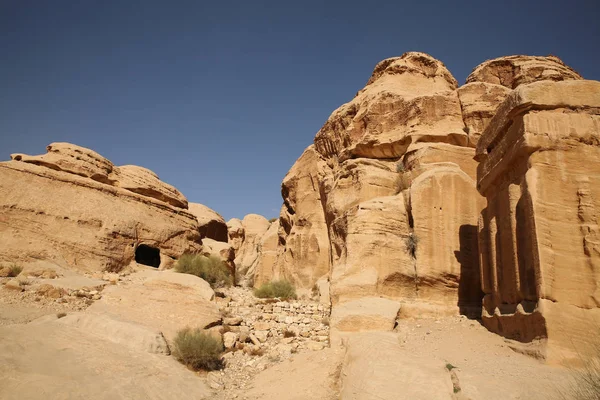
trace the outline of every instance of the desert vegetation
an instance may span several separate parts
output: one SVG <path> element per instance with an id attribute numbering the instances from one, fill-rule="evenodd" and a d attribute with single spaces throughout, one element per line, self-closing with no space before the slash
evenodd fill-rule
<path id="1" fill-rule="evenodd" d="M 23 269 L 22 267 L 15 264 L 14 264 L 10 266 L 8 270 L 8 277 L 15 277 L 19 275 L 22 271 Z"/>
<path id="2" fill-rule="evenodd" d="M 210 255 L 210 256 L 187 254 L 185 254 L 180 257 L 174 269 L 178 272 L 195 275 L 205 280 L 214 288 L 229 286 L 233 283 L 233 278 L 230 271 L 222 260 L 218 256 Z"/>
<path id="3" fill-rule="evenodd" d="M 278 280 L 265 283 L 258 288 L 254 290 L 254 296 L 261 298 L 278 298 L 283 300 L 292 299 L 296 299 L 296 290 L 294 286 L 288 281 L 284 280 Z"/>
<path id="4" fill-rule="evenodd" d="M 190 368 L 197 370 L 215 370 L 222 368 L 222 363 L 220 358 L 223 351 L 223 343 L 220 339 L 205 332 L 200 329 L 185 328 L 179 331 L 174 340 L 172 354 L 179 361 Z"/>

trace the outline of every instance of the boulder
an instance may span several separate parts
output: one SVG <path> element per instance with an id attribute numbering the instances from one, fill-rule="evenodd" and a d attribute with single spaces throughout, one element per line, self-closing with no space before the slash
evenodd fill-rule
<path id="1" fill-rule="evenodd" d="M 119 344 L 136 351 L 157 354 L 170 355 L 169 347 L 163 335 L 160 331 L 150 329 L 134 323 L 118 320 L 106 315 L 83 313 L 70 313 L 64 317 L 57 319 L 57 323 L 68 325 L 83 331 L 90 335 L 96 336 L 108 341 Z"/>
<path id="2" fill-rule="evenodd" d="M 188 208 L 189 208 L 189 212 L 195 216 L 199 224 L 200 234 L 202 239 L 207 238 L 212 239 L 219 242 L 223 242 L 227 243 L 228 239 L 228 228 L 226 223 L 222 216 L 213 210 L 204 205 L 197 203 L 189 203 Z"/>
<path id="3" fill-rule="evenodd" d="M 197 220 L 186 211 L 187 201 L 176 189 L 159 181 L 149 170 L 128 167 L 121 171 L 95 152 L 74 145 L 51 144 L 47 155 L 32 157 L 13 155 L 13 161 L 0 162 L 0 224 L 0 260 L 26 262 L 38 260 L 49 260 L 78 271 L 118 270 L 136 260 L 143 264 L 164 268 L 185 252 L 199 252 L 201 247 Z"/>
<path id="4" fill-rule="evenodd" d="M 214 293 L 208 284 L 200 278 L 187 274 L 181 274 L 170 271 L 147 271 L 133 275 L 135 282 L 127 285 L 115 285 L 106 287 L 102 293 L 102 299 L 95 302 L 87 309 L 91 312 L 108 315 L 116 319 L 130 321 L 162 332 L 168 340 L 172 340 L 178 331 L 186 327 L 197 328 L 207 328 L 220 323 L 221 318 L 217 305 L 212 301 Z"/>
<path id="5" fill-rule="evenodd" d="M 0 326 L 0 375 L 5 380 L 0 387 L 0 398 L 8 400 L 27 399 L 118 399 L 183 398 L 206 399 L 213 398 L 213 394 L 203 381 L 172 357 L 149 353 L 146 345 L 138 346 L 148 338 L 148 331 L 138 327 L 131 331 L 115 324 L 105 328 L 102 323 L 78 326 L 63 322 L 69 316 L 59 319 L 53 319 L 36 324 Z M 120 338 L 116 341 L 108 338 L 111 331 Z M 129 337 L 130 343 L 122 335 L 127 336 L 128 332 L 136 335 Z M 101 334 L 94 333 L 97 328 Z"/>

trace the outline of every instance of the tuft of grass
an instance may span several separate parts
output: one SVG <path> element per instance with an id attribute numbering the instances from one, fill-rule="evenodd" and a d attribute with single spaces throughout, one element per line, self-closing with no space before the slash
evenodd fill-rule
<path id="1" fill-rule="evenodd" d="M 560 399 L 595 400 L 600 399 L 600 344 L 594 343 L 592 349 L 584 356 L 580 356 L 583 366 L 579 368 L 572 368 L 570 379 L 566 388 L 559 388 Z"/>
<path id="2" fill-rule="evenodd" d="M 230 271 L 222 260 L 217 256 L 211 255 L 211 256 L 183 254 L 177 262 L 175 269 L 177 272 L 191 274 L 200 277 L 206 281 L 214 288 L 227 286 L 231 286 L 233 282 L 233 278 Z"/>
<path id="3" fill-rule="evenodd" d="M 451 371 L 456 368 L 456 367 L 449 363 L 448 362 L 445 366 L 448 371 Z"/>
<path id="4" fill-rule="evenodd" d="M 405 240 L 405 244 L 407 252 L 410 254 L 413 259 L 416 259 L 417 245 L 418 247 L 419 240 L 418 236 L 417 236 L 413 233 L 411 233 Z"/>
<path id="5" fill-rule="evenodd" d="M 9 277 L 15 277 L 19 275 L 21 273 L 23 269 L 22 267 L 15 264 L 14 264 L 9 267 L 8 276 Z"/>
<path id="6" fill-rule="evenodd" d="M 297 298 L 295 287 L 288 281 L 284 280 L 277 281 L 273 281 L 266 283 L 262 285 L 258 288 L 254 290 L 254 296 L 261 298 L 279 298 L 284 300 Z"/>
<path id="7" fill-rule="evenodd" d="M 396 172 L 401 173 L 405 172 L 405 167 L 403 162 L 401 161 L 399 161 L 396 165 Z"/>
<path id="8" fill-rule="evenodd" d="M 296 333 L 292 331 L 290 331 L 286 329 L 283 333 L 284 338 L 296 337 Z"/>
<path id="9" fill-rule="evenodd" d="M 222 368 L 223 364 L 220 357 L 223 351 L 223 344 L 221 340 L 199 329 L 184 328 L 177 333 L 173 343 L 173 354 L 175 358 L 183 364 L 195 370 L 216 370 Z"/>

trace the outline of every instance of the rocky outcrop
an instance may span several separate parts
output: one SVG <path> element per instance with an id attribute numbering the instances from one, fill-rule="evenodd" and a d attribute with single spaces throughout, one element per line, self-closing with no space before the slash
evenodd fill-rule
<path id="1" fill-rule="evenodd" d="M 282 183 L 282 195 L 284 202 L 280 215 L 278 237 L 278 267 L 279 275 L 291 281 L 299 288 L 311 289 L 319 278 L 328 275 L 330 260 L 328 235 L 319 183 L 323 179 L 327 169 L 321 155 L 315 150 L 314 146 L 309 146 L 288 172 Z M 265 277 L 262 281 L 271 279 Z"/>
<path id="2" fill-rule="evenodd" d="M 571 80 L 562 82 L 543 81 L 520 86 L 509 94 L 498 110 L 477 145 L 478 173 L 478 189 L 487 200 L 487 206 L 482 212 L 479 224 L 479 235 L 483 292 L 483 323 L 493 332 L 524 342 L 540 341 L 540 353 L 550 361 L 566 361 L 579 358 L 596 338 L 594 334 L 600 325 L 600 230 L 598 223 L 600 216 L 600 167 L 600 81 Z"/>
<path id="3" fill-rule="evenodd" d="M 12 161 L 0 163 L 0 260 L 25 262 L 38 259 L 52 260 L 62 265 L 82 270 L 118 270 L 134 260 L 156 267 L 167 267 L 184 252 L 199 252 L 201 244 L 197 221 L 187 210 L 187 200 L 179 191 L 159 180 L 155 174 L 143 168 L 134 166 L 116 167 L 108 160 L 91 150 L 65 143 L 53 143 L 48 148 L 48 153 L 41 156 L 12 155 Z"/>
<path id="4" fill-rule="evenodd" d="M 245 216 L 243 220 L 235 219 L 230 220 L 227 224 L 229 231 L 229 242 L 235 250 L 236 283 L 243 286 L 252 286 L 256 269 L 257 262 L 259 255 L 260 244 L 263 236 L 267 231 L 271 225 L 265 217 L 255 214 L 250 214 Z"/>
<path id="5" fill-rule="evenodd" d="M 198 203 L 189 203 L 189 212 L 195 216 L 198 222 L 200 234 L 202 239 L 207 238 L 226 243 L 228 242 L 228 228 L 226 223 L 222 216 L 213 210 L 206 206 Z"/>
<path id="6" fill-rule="evenodd" d="M 351 158 L 370 158 L 386 159 L 401 157 L 411 143 L 426 142 L 443 142 L 458 145 L 467 145 L 468 137 L 464 130 L 459 99 L 456 91 L 457 83 L 443 63 L 424 53 L 410 52 L 399 57 L 387 59 L 377 65 L 365 88 L 358 92 L 354 99 L 336 110 L 317 134 L 314 141 L 317 151 L 327 158 L 336 157 L 341 161 Z"/>
<path id="7" fill-rule="evenodd" d="M 516 55 L 502 57 L 486 61 L 475 68 L 471 74 L 467 77 L 466 83 L 481 82 L 504 86 L 510 89 L 514 89 L 521 85 L 527 84 L 539 81 L 554 81 L 577 80 L 583 79 L 578 73 L 563 63 L 557 56 L 537 56 Z"/>

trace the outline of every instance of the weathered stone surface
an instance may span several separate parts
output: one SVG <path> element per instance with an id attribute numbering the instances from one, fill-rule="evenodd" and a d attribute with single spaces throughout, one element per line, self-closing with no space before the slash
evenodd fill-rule
<path id="1" fill-rule="evenodd" d="M 102 298 L 87 309 L 91 312 L 105 314 L 123 320 L 134 322 L 161 331 L 168 340 L 172 340 L 177 331 L 186 327 L 197 328 L 203 328 L 215 325 L 221 321 L 221 317 L 217 307 L 211 300 L 215 294 L 207 283 L 194 275 L 176 273 L 171 271 L 149 271 L 140 273 L 135 277 L 140 281 L 126 286 L 116 285 L 105 287 Z"/>
<path id="2" fill-rule="evenodd" d="M 349 158 L 396 158 L 402 156 L 409 144 L 420 142 L 442 142 L 460 145 L 467 145 L 469 136 L 465 133 L 458 96 L 456 91 L 457 83 L 443 63 L 424 53 L 410 52 L 399 57 L 387 59 L 377 65 L 365 88 L 359 92 L 353 100 L 334 111 L 328 120 L 315 137 L 315 144 L 317 151 L 327 158 L 336 157 L 343 161 Z"/>
<path id="3" fill-rule="evenodd" d="M 374 297 L 362 297 L 362 298 L 334 306 L 332 310 L 330 325 L 330 339 L 333 344 L 339 344 L 344 337 L 353 332 L 384 331 L 391 331 L 394 327 L 397 316 L 400 310 L 400 303 L 389 299 Z"/>
<path id="4" fill-rule="evenodd" d="M 467 83 L 478 82 L 484 82 L 504 86 L 510 89 L 515 89 L 517 86 L 539 81 L 554 81 L 577 80 L 583 79 L 580 75 L 570 67 L 566 65 L 556 56 L 537 56 L 513 55 L 486 61 L 475 68 L 471 74 L 467 77 Z"/>
<path id="5" fill-rule="evenodd" d="M 361 203 L 341 216 L 333 222 L 330 233 L 332 245 L 331 299 L 334 304 L 348 300 L 365 296 L 371 296 L 379 292 L 386 295 L 402 295 L 402 289 L 407 287 L 400 282 L 412 281 L 412 285 L 408 288 L 408 292 L 414 293 L 414 264 L 405 248 L 405 239 L 409 233 L 409 224 L 404 197 L 401 193 L 395 196 L 381 197 Z"/>
<path id="6" fill-rule="evenodd" d="M 176 207 L 185 209 L 189 206 L 187 200 L 176 188 L 161 181 L 153 171 L 139 166 L 129 165 L 117 167 L 116 172 L 117 186 L 140 195 L 157 199 Z"/>
<path id="7" fill-rule="evenodd" d="M 202 239 L 207 238 L 222 242 L 228 242 L 228 228 L 226 223 L 222 216 L 213 210 L 199 203 L 189 203 L 189 212 L 195 216 L 198 221 L 200 233 Z"/>
<path id="8" fill-rule="evenodd" d="M 183 398 L 208 399 L 214 397 L 203 381 L 173 358 L 134 349 L 122 342 L 117 343 L 85 330 L 63 323 L 61 318 L 39 324 L 0 326 L 0 374 L 4 381 L 0 388 L 0 398 L 8 400 L 33 399 L 82 399 Z"/>
<path id="9" fill-rule="evenodd" d="M 228 234 L 228 242 L 233 248 L 236 253 L 240 249 L 243 242 L 245 233 L 243 228 L 242 221 L 236 218 L 232 218 L 227 222 Z"/>
<path id="10" fill-rule="evenodd" d="M 241 226 L 234 220 L 228 222 L 228 227 L 232 228 L 229 232 L 230 242 L 236 251 L 235 266 L 236 264 L 236 283 L 245 286 L 252 285 L 252 281 L 254 277 L 256 262 L 259 254 L 258 251 L 262 237 L 266 233 L 270 226 L 269 221 L 262 216 L 255 214 L 250 214 L 245 216 L 241 222 Z"/>
<path id="11" fill-rule="evenodd" d="M 152 330 L 140 325 L 124 321 L 117 320 L 106 315 L 83 313 L 71 313 L 57 320 L 57 323 L 65 324 L 80 329 L 91 335 L 97 336 L 103 339 L 111 342 L 120 344 L 130 349 L 141 352 L 169 355 L 170 353 L 169 347 L 164 337 L 160 331 Z"/>
<path id="12" fill-rule="evenodd" d="M 461 104 L 463 120 L 465 124 L 469 139 L 469 146 L 475 147 L 479 138 L 489 122 L 494 115 L 497 108 L 511 91 L 505 86 L 484 82 L 472 82 L 460 87 L 458 90 L 459 99 Z"/>
<path id="13" fill-rule="evenodd" d="M 254 270 L 254 287 L 258 287 L 264 283 L 274 280 L 281 279 L 281 275 L 279 253 L 279 238 L 278 233 L 280 225 L 278 220 L 272 223 L 262 237 L 257 250 L 258 254 L 255 264 L 252 269 Z"/>
<path id="14" fill-rule="evenodd" d="M 478 215 L 484 207 L 484 199 L 477 193 L 475 181 L 464 172 L 456 163 L 433 163 L 413 181 L 410 190 L 410 207 L 413 224 L 412 234 L 417 240 L 414 262 L 415 284 L 407 286 L 416 290 L 415 297 L 428 302 L 453 307 L 459 306 L 459 311 L 476 316 L 480 313 L 482 295 L 480 288 L 477 231 Z M 407 296 L 406 288 L 402 288 L 402 297 Z"/>
<path id="15" fill-rule="evenodd" d="M 282 195 L 284 202 L 280 215 L 279 244 L 278 252 L 280 256 L 279 264 L 283 276 L 294 283 L 299 288 L 310 289 L 318 279 L 327 274 L 329 270 L 329 242 L 319 183 L 328 170 L 320 155 L 313 146 L 309 146 L 295 163 L 287 174 L 282 183 Z"/>
<path id="16" fill-rule="evenodd" d="M 483 321 L 488 329 L 513 339 L 526 342 L 544 338 L 543 353 L 549 361 L 566 361 L 577 358 L 592 339 L 586 332 L 595 331 L 600 323 L 600 257 L 598 220 L 600 216 L 600 170 L 597 163 L 600 158 L 600 81 L 539 82 L 521 86 L 512 92 L 500 107 L 478 143 L 478 189 L 487 199 L 487 206 L 482 212 L 479 224 L 479 239 L 484 297 L 483 306 Z"/>
<path id="17" fill-rule="evenodd" d="M 159 181 L 148 170 L 141 175 L 150 181 L 136 186 L 141 194 L 132 192 L 134 187 L 122 188 L 120 179 L 125 175 L 137 176 L 127 168 L 131 173 L 115 173 L 116 166 L 106 175 L 111 163 L 90 150 L 71 145 L 52 144 L 48 155 L 35 157 L 35 162 L 27 161 L 27 157 L 13 155 L 14 161 L 0 162 L 0 260 L 25 262 L 39 260 L 52 260 L 66 267 L 89 271 L 107 269 L 118 270 L 135 259 L 135 252 L 139 245 L 147 245 L 159 249 L 161 269 L 185 252 L 198 252 L 201 248 L 197 222 L 193 216 L 169 203 L 174 203 L 184 207 L 183 198 L 168 190 L 169 186 Z M 173 197 L 162 197 L 157 194 L 164 189 L 167 196 L 169 192 Z"/>
<path id="18" fill-rule="evenodd" d="M 353 335 L 349 338 L 341 375 L 341 398 L 353 400 L 370 400 L 375 398 L 385 400 L 409 399 L 414 400 L 447 400 L 454 399 L 452 382 L 442 363 L 429 359 L 421 358 L 417 355 L 408 353 L 400 347 L 397 335 L 390 333 L 363 333 Z"/>

